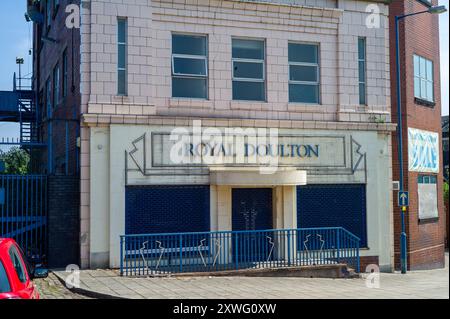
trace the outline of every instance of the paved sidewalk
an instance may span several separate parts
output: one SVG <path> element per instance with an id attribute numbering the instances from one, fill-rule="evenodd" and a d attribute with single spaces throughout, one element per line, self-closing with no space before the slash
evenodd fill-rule
<path id="1" fill-rule="evenodd" d="M 130 278 L 118 276 L 118 272 L 113 270 L 89 270 L 81 271 L 80 277 L 81 289 L 107 295 L 125 298 L 145 299 L 166 298 L 186 299 L 197 298 L 233 298 L 240 299 L 255 298 L 260 299 L 269 298 L 277 299 L 290 298 L 307 298 L 311 299 L 330 298 L 346 299 L 399 298 L 449 298 L 449 279 L 448 256 L 447 252 L 446 257 L 446 268 L 427 271 L 412 271 L 405 275 L 399 273 L 387 274 L 383 272 L 380 276 L 380 288 L 367 288 L 365 279 L 361 278 L 357 279 L 284 278 L 276 277 L 265 278 L 245 277 L 176 277 L 168 278 Z M 57 272 L 57 276 L 65 277 L 67 273 Z"/>
<path id="2" fill-rule="evenodd" d="M 54 273 L 50 273 L 48 277 L 43 279 L 35 279 L 34 282 L 40 294 L 41 299 L 90 299 L 83 295 L 77 294 L 64 287 Z"/>

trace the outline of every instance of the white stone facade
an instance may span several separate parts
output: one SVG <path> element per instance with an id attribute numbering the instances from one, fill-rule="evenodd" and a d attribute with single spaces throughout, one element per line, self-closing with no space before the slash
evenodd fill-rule
<path id="1" fill-rule="evenodd" d="M 278 0 L 243 1 L 231 0 L 92 0 L 82 5 L 81 50 L 81 79 L 83 124 L 81 136 L 81 258 L 83 267 L 95 266 L 106 263 L 113 267 L 117 266 L 118 236 L 123 233 L 124 206 L 122 200 L 124 190 L 123 153 L 138 133 L 158 128 L 163 131 L 176 126 L 190 126 L 192 119 L 203 119 L 203 125 L 222 127 L 258 127 L 277 128 L 298 134 L 339 134 L 358 141 L 369 158 L 365 172 L 360 172 L 352 177 L 308 174 L 308 181 L 320 182 L 367 182 L 370 212 L 368 236 L 372 251 L 366 252 L 368 256 L 379 255 L 381 263 L 387 270 L 392 263 L 393 248 L 384 248 L 392 245 L 390 132 L 394 129 L 390 123 L 390 98 L 388 6 L 377 1 L 331 0 L 298 1 Z M 208 100 L 171 98 L 171 36 L 172 32 L 208 35 Z M 244 37 L 264 39 L 266 44 L 266 102 L 232 101 L 231 48 L 231 37 Z M 288 45 L 290 41 L 316 43 L 320 49 L 320 104 L 288 103 Z M 128 96 L 117 96 L 117 17 L 126 17 L 128 22 Z M 360 106 L 358 91 L 358 37 L 365 37 L 367 45 L 367 106 Z M 368 28 L 366 24 L 369 14 L 366 9 L 375 2 L 379 11 L 379 28 Z M 219 187 L 210 197 L 215 201 L 229 190 Z M 220 212 L 212 213 L 212 220 L 220 218 Z M 292 190 L 284 189 L 287 199 Z"/>

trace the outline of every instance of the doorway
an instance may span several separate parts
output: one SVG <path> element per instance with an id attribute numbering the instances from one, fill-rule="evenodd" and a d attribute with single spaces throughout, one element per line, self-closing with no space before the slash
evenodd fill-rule
<path id="1" fill-rule="evenodd" d="M 233 253 L 241 263 L 261 261 L 270 259 L 273 245 L 273 236 L 271 232 L 252 232 L 259 230 L 269 230 L 273 228 L 273 223 L 272 188 L 234 188 L 232 191 L 232 231 L 249 231 L 251 232 L 239 233 L 233 235 L 235 243 L 232 248 L 239 250 Z"/>

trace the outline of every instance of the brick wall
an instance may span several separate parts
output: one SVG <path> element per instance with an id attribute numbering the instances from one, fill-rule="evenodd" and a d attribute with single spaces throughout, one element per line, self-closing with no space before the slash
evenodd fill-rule
<path id="1" fill-rule="evenodd" d="M 80 221 L 79 214 L 79 178 L 75 176 L 48 176 L 48 183 L 48 254 L 47 258 L 49 267 L 65 267 L 70 264 L 79 264 L 79 225 Z"/>
<path id="2" fill-rule="evenodd" d="M 418 187 L 417 180 L 418 174 L 414 172 L 408 172 L 408 140 L 407 135 L 408 127 L 437 132 L 441 137 L 441 113 L 439 43 L 439 32 L 438 15 L 422 14 L 417 16 L 406 18 L 400 25 L 402 82 L 401 86 L 402 100 L 404 188 L 410 192 L 410 205 L 406 219 L 406 226 L 408 238 L 408 268 L 413 269 L 421 269 L 439 267 L 444 267 L 444 235 L 445 219 L 443 205 L 442 187 L 443 183 L 442 170 L 442 159 L 437 185 L 439 220 L 428 223 L 420 223 L 418 216 Z M 414 101 L 413 54 L 417 54 L 433 61 L 434 73 L 434 85 L 435 107 L 428 107 L 418 104 Z M 426 10 L 426 6 L 417 0 L 408 0 L 404 1 L 394 0 L 390 6 L 390 32 L 391 74 L 395 75 L 395 45 L 394 16 L 398 15 Z M 401 212 L 394 201 L 395 259 L 396 267 L 399 268 L 400 262 L 400 246 L 399 241 L 401 229 Z M 392 141 L 393 159 L 393 180 L 399 180 L 398 141 L 395 134 Z M 392 112 L 392 120 L 397 122 L 396 83 L 396 77 L 392 76 L 391 86 Z M 437 0 L 432 2 L 437 5 Z M 393 198 L 397 197 L 396 191 Z"/>
<path id="3" fill-rule="evenodd" d="M 67 29 L 65 22 L 68 15 L 65 11 L 67 4 L 79 4 L 80 0 L 61 0 L 58 8 L 52 11 L 52 15 L 50 27 L 34 24 L 34 71 L 35 75 L 34 86 L 39 92 L 40 115 L 43 121 L 40 130 L 40 139 L 45 142 L 52 140 L 53 150 L 53 172 L 57 174 L 65 174 L 67 165 L 69 175 L 78 175 L 78 149 L 76 142 L 79 132 L 78 126 L 80 115 L 80 74 L 79 70 L 80 60 L 80 29 Z M 45 85 L 48 78 L 53 82 L 53 70 L 57 64 L 60 68 L 60 97 L 53 105 L 50 117 L 47 113 L 47 101 L 45 91 Z M 67 95 L 62 97 L 63 61 L 63 51 L 67 52 L 68 69 L 67 80 Z M 40 171 L 48 174 L 48 148 L 41 151 Z M 68 123 L 68 160 L 66 164 L 66 123 Z M 56 43 L 40 40 L 43 36 L 57 41 Z M 41 11 L 45 13 L 45 1 L 41 1 Z M 51 122 L 52 128 L 51 140 L 49 136 L 49 126 Z"/>

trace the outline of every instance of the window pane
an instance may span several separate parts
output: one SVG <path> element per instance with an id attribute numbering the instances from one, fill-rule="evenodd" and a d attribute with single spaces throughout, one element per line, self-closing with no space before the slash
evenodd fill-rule
<path id="1" fill-rule="evenodd" d="M 430 81 L 433 81 L 433 66 L 432 62 L 427 60 L 426 62 L 427 68 L 427 72 L 426 79 Z"/>
<path id="2" fill-rule="evenodd" d="M 121 43 L 126 43 L 126 19 L 118 19 L 118 42 Z"/>
<path id="3" fill-rule="evenodd" d="M 420 76 L 420 61 L 419 57 L 415 55 L 414 58 L 414 76 Z"/>
<path id="4" fill-rule="evenodd" d="M 207 80 L 200 78 L 184 78 L 172 77 L 172 97 L 201 98 L 207 99 L 206 91 L 207 93 Z"/>
<path id="5" fill-rule="evenodd" d="M 199 55 L 206 56 L 207 49 L 206 48 L 206 36 L 181 35 L 173 34 L 172 37 L 172 53 L 176 54 Z"/>
<path id="6" fill-rule="evenodd" d="M 232 58 L 255 59 L 264 60 L 264 41 L 256 40 L 232 39 Z"/>
<path id="7" fill-rule="evenodd" d="M 423 78 L 427 77 L 426 76 L 426 62 L 424 58 L 420 58 L 420 76 Z"/>
<path id="8" fill-rule="evenodd" d="M 233 65 L 234 71 L 233 76 L 236 78 L 242 78 L 263 79 L 264 77 L 264 72 L 263 63 L 240 62 L 239 62 L 234 62 Z"/>
<path id="9" fill-rule="evenodd" d="M 360 61 L 359 64 L 359 82 L 364 82 L 366 81 L 365 68 L 365 63 L 364 61 Z"/>
<path id="10" fill-rule="evenodd" d="M 430 183 L 432 184 L 436 184 L 437 182 L 436 176 L 432 175 L 431 177 L 430 175 Z"/>
<path id="11" fill-rule="evenodd" d="M 10 249 L 9 254 L 10 258 L 19 280 L 23 283 L 27 282 L 27 278 L 24 265 L 20 259 L 20 258 L 17 251 L 14 247 L 14 246 Z"/>
<path id="12" fill-rule="evenodd" d="M 426 81 L 422 79 L 421 82 L 421 95 L 420 97 L 425 99 L 427 98 L 426 91 L 427 93 L 426 85 Z"/>
<path id="13" fill-rule="evenodd" d="M 58 102 L 59 100 L 59 94 L 60 78 L 59 65 L 57 65 L 54 70 L 53 73 L 53 102 L 55 107 Z"/>
<path id="14" fill-rule="evenodd" d="M 360 83 L 359 86 L 359 101 L 361 105 L 366 105 L 366 87 L 364 83 Z"/>
<path id="15" fill-rule="evenodd" d="M 251 82 L 237 81 L 233 81 L 233 100 L 244 100 L 265 101 L 265 87 L 264 82 Z"/>
<path id="16" fill-rule="evenodd" d="M 126 79 L 126 71 L 124 70 L 118 70 L 118 94 L 121 95 L 125 95 L 127 94 Z"/>
<path id="17" fill-rule="evenodd" d="M 415 97 L 421 97 L 420 92 L 420 79 L 419 77 L 415 77 L 414 80 L 414 93 Z"/>
<path id="18" fill-rule="evenodd" d="M 11 291 L 10 285 L 6 272 L 2 263 L 0 259 L 0 293 L 7 293 Z"/>
<path id="19" fill-rule="evenodd" d="M 433 83 L 428 81 L 427 82 L 427 91 L 426 96 L 427 94 L 427 100 L 432 101 L 433 101 Z"/>
<path id="20" fill-rule="evenodd" d="M 365 39 L 363 38 L 359 38 L 358 41 L 358 58 L 361 60 L 365 60 Z"/>
<path id="21" fill-rule="evenodd" d="M 303 44 L 289 43 L 288 48 L 288 52 L 289 62 L 297 62 L 314 63 L 318 63 L 318 45 Z"/>
<path id="22" fill-rule="evenodd" d="M 174 58 L 174 73 L 177 74 L 182 74 L 199 75 L 206 76 L 206 60 L 204 59 L 179 58 L 178 58 Z"/>
<path id="23" fill-rule="evenodd" d="M 318 81 L 317 72 L 317 67 L 313 66 L 290 65 L 290 80 L 293 81 L 299 81 L 316 82 Z"/>
<path id="24" fill-rule="evenodd" d="M 118 48 L 118 67 L 124 69 L 126 68 L 126 46 L 124 45 L 119 45 Z"/>
<path id="25" fill-rule="evenodd" d="M 63 97 L 66 97 L 68 92 L 68 64 L 67 49 L 63 54 Z"/>
<path id="26" fill-rule="evenodd" d="M 289 101 L 291 102 L 310 103 L 319 103 L 319 86 L 317 85 L 294 84 L 293 84 L 289 84 Z"/>

